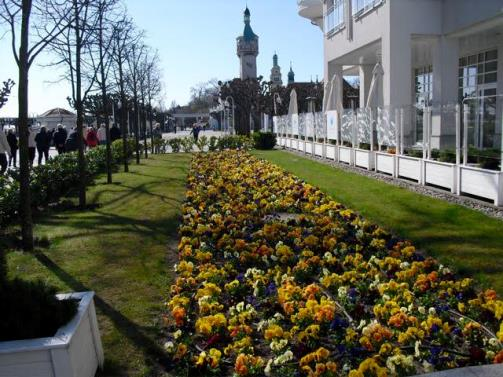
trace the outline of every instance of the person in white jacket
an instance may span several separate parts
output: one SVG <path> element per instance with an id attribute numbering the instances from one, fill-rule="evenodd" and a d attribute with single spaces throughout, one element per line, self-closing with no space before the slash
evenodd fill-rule
<path id="1" fill-rule="evenodd" d="M 3 175 L 7 169 L 8 162 L 7 155 L 9 155 L 10 157 L 11 152 L 10 147 L 8 143 L 6 135 L 4 131 L 0 129 L 0 175 Z"/>
<path id="2" fill-rule="evenodd" d="M 106 133 L 106 127 L 104 123 L 102 123 L 99 128 L 97 132 L 97 134 L 100 146 L 101 145 L 105 145 L 107 140 Z"/>
<path id="3" fill-rule="evenodd" d="M 28 128 L 28 146 L 29 156 L 30 166 L 33 166 L 33 163 L 35 158 L 36 146 L 36 142 L 35 140 L 37 132 L 34 131 L 31 125 Z"/>

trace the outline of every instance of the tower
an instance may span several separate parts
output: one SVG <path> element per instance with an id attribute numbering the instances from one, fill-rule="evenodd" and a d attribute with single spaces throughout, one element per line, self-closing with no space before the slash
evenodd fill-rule
<path id="1" fill-rule="evenodd" d="M 271 87 L 275 88 L 283 85 L 282 80 L 281 68 L 278 64 L 278 55 L 275 53 L 273 57 L 273 66 L 271 70 L 270 80 L 272 83 Z"/>
<path id="2" fill-rule="evenodd" d="M 295 83 L 295 74 L 292 67 L 292 62 L 290 65 L 290 70 L 288 74 L 288 85 Z"/>
<path id="3" fill-rule="evenodd" d="M 259 53 L 259 38 L 253 31 L 250 25 L 250 21 L 251 15 L 248 6 L 244 12 L 244 20 L 245 26 L 243 35 L 237 38 L 237 54 L 240 59 L 240 78 L 243 80 L 251 78 L 256 79 L 257 77 L 257 66 L 256 59 Z"/>

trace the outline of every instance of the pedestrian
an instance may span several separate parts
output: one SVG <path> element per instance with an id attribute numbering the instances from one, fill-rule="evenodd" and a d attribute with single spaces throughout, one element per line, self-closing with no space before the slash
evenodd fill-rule
<path id="1" fill-rule="evenodd" d="M 13 167 L 16 167 L 17 163 L 17 162 L 18 140 L 14 131 L 14 129 L 10 128 L 7 135 L 7 140 L 10 147 L 11 152 L 9 160 L 9 167 L 12 166 L 12 161 L 13 163 Z"/>
<path id="2" fill-rule="evenodd" d="M 52 139 L 52 133 L 48 132 L 45 126 L 41 126 L 39 133 L 35 137 L 36 146 L 38 153 L 38 164 L 41 165 L 43 157 L 45 157 L 45 163 L 47 163 L 49 158 L 49 151 Z"/>
<path id="3" fill-rule="evenodd" d="M 110 130 L 110 139 L 112 143 L 115 141 L 120 139 L 121 137 L 121 132 L 118 126 L 114 123 Z"/>
<path id="4" fill-rule="evenodd" d="M 191 134 L 193 135 L 194 139 L 197 143 L 198 140 L 198 137 L 201 130 L 199 123 L 195 123 L 190 133 Z"/>
<path id="5" fill-rule="evenodd" d="M 0 175 L 3 175 L 7 169 L 7 153 L 10 157 L 11 152 L 10 148 L 5 132 L 2 130 L 0 130 Z"/>
<path id="6" fill-rule="evenodd" d="M 102 123 L 99 128 L 97 132 L 98 142 L 99 140 L 99 145 L 106 145 L 107 141 L 107 136 L 106 127 L 104 123 Z"/>
<path id="7" fill-rule="evenodd" d="M 78 133 L 76 129 L 73 129 L 68 136 L 65 143 L 65 152 L 73 152 L 77 151 L 79 146 L 78 143 Z"/>
<path id="8" fill-rule="evenodd" d="M 99 142 L 97 133 L 94 127 L 89 127 L 88 130 L 86 139 L 87 145 L 89 148 L 93 148 L 97 146 Z"/>
<path id="9" fill-rule="evenodd" d="M 58 154 L 63 154 L 65 151 L 65 143 L 67 138 L 67 134 L 62 125 L 58 123 L 57 130 L 54 134 L 53 138 L 54 144 L 58 152 Z"/>
<path id="10" fill-rule="evenodd" d="M 162 137 L 162 131 L 158 122 L 153 129 L 154 146 L 154 150 L 156 154 L 159 154 L 160 153 Z"/>
<path id="11" fill-rule="evenodd" d="M 35 159 L 36 143 L 35 138 L 37 134 L 36 133 L 31 124 L 28 128 L 28 153 L 30 165 L 30 167 L 32 167 Z"/>

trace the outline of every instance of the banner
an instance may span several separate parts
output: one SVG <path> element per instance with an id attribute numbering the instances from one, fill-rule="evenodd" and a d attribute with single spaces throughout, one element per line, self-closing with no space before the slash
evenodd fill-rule
<path id="1" fill-rule="evenodd" d="M 277 134 L 279 129 L 278 124 L 279 121 L 279 117 L 278 116 L 274 116 L 273 119 L 273 132 Z"/>
<path id="2" fill-rule="evenodd" d="M 338 136 L 338 132 L 339 126 L 338 122 L 337 111 L 328 111 L 326 112 L 327 122 L 327 138 L 333 140 L 337 140 Z"/>
<path id="3" fill-rule="evenodd" d="M 305 126 L 306 132 L 305 136 L 309 138 L 309 137 L 312 138 L 314 137 L 314 118 L 312 113 L 307 113 L 305 119 Z"/>
<path id="4" fill-rule="evenodd" d="M 295 114 L 291 115 L 291 134 L 294 135 L 298 135 L 299 133 L 299 119 L 298 114 Z"/>

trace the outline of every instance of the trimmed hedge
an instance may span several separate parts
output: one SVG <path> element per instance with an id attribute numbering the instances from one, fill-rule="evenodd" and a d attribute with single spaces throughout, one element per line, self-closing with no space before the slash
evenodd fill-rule
<path id="1" fill-rule="evenodd" d="M 276 145 L 277 142 L 275 134 L 271 132 L 255 132 L 252 136 L 255 148 L 261 150 L 269 150 L 273 149 Z"/>
<path id="2" fill-rule="evenodd" d="M 77 188 L 79 183 L 78 160 L 77 151 L 52 157 L 45 165 L 36 166 L 31 170 L 30 185 L 33 207 L 45 207 L 58 201 L 63 197 L 68 195 Z M 6 176 L 0 176 L 0 229 L 18 221 L 19 195 L 19 170 L 10 170 Z M 87 177 L 87 184 L 91 184 L 97 175 L 106 171 L 106 146 L 99 146 L 90 150 L 86 153 Z M 112 165 L 115 169 L 123 162 L 122 149 L 122 140 L 117 140 L 112 145 Z M 132 156 L 134 149 L 134 141 L 129 141 L 128 152 L 128 159 Z"/>

